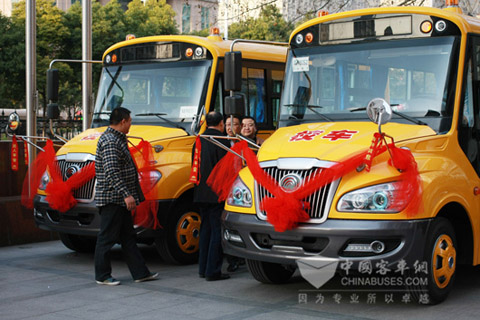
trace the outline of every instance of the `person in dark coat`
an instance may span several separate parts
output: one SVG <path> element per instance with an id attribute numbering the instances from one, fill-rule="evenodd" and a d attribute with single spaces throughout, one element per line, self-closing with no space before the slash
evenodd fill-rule
<path id="1" fill-rule="evenodd" d="M 221 159 L 226 154 L 225 150 L 201 137 L 200 141 L 201 148 L 199 166 L 199 182 L 194 189 L 194 202 L 198 204 L 202 221 L 200 229 L 199 250 L 199 276 L 209 281 L 223 280 L 231 277 L 227 274 L 223 274 L 221 271 L 223 260 L 223 252 L 221 244 L 221 230 L 220 219 L 224 206 L 224 202 L 218 202 L 218 197 L 206 183 L 209 176 L 214 167 Z M 224 131 L 224 122 L 222 114 L 215 111 L 213 111 L 207 114 L 206 119 L 207 128 L 203 135 L 225 136 Z M 222 143 L 229 147 L 227 139 L 217 139 Z M 197 146 L 194 145 L 194 153 Z"/>
<path id="2" fill-rule="evenodd" d="M 135 209 L 145 198 L 139 184 L 137 169 L 129 151 L 126 136 L 131 126 L 132 120 L 129 109 L 118 107 L 113 110 L 110 117 L 110 125 L 99 139 L 96 151 L 95 171 L 97 179 L 95 199 L 100 215 L 100 231 L 97 237 L 94 260 L 95 264 L 95 279 L 98 284 L 113 286 L 121 283 L 111 276 L 110 249 L 118 242 L 120 243 L 130 272 L 136 283 L 156 279 L 158 274 L 149 271 L 136 243 L 136 234 L 134 229 L 131 211 Z"/>

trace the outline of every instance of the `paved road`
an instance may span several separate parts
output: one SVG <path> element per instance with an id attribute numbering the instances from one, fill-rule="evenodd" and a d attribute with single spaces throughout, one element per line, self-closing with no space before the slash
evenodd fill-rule
<path id="1" fill-rule="evenodd" d="M 323 304 L 317 302 L 319 292 L 299 276 L 295 276 L 290 283 L 283 285 L 266 285 L 255 282 L 244 266 L 235 272 L 230 280 L 209 283 L 197 277 L 197 265 L 179 266 L 165 264 L 151 247 L 140 247 L 151 270 L 160 272 L 160 280 L 143 283 L 133 283 L 121 255 L 121 250 L 116 247 L 113 252 L 114 276 L 122 281 L 122 285 L 115 287 L 99 286 L 93 280 L 93 254 L 75 254 L 57 241 L 0 248 L 0 319 L 192 319 L 360 319 L 478 319 L 480 315 L 480 268 L 461 268 L 453 291 L 447 301 L 437 306 L 424 306 L 412 303 L 402 303 L 399 298 L 390 303 L 384 302 L 381 292 L 374 303 L 367 303 L 361 292 L 359 303 L 350 303 L 347 296 L 337 304 L 331 297 L 337 288 L 333 284 L 328 287 L 331 291 L 321 292 L 325 299 Z M 306 304 L 298 301 L 306 297 Z"/>

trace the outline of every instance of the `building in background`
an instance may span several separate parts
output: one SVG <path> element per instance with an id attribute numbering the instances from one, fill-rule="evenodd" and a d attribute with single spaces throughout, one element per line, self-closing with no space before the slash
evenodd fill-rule
<path id="1" fill-rule="evenodd" d="M 10 17 L 12 12 L 13 6 L 13 4 L 20 1 L 21 0 L 0 0 L 0 13 L 5 16 Z"/>
<path id="2" fill-rule="evenodd" d="M 268 4 L 273 4 L 277 6 L 286 20 L 295 23 L 303 20 L 307 16 L 315 15 L 321 10 L 325 10 L 331 13 L 373 7 L 406 5 L 421 6 L 441 8 L 445 7 L 445 0 L 320 0 L 322 1 L 314 0 L 219 0 L 219 9 L 218 24 L 223 34 L 225 30 L 225 18 L 228 22 L 228 25 L 245 19 L 249 17 L 258 17 L 262 7 Z M 459 4 L 465 13 L 476 15 L 480 14 L 480 0 L 459 0 Z"/>
<path id="3" fill-rule="evenodd" d="M 166 3 L 172 7 L 176 14 L 175 18 L 178 29 L 181 33 L 188 33 L 209 28 L 216 25 L 218 14 L 218 0 L 167 0 Z M 21 0 L 0 0 L 0 12 L 6 16 L 11 16 L 13 4 Z M 66 11 L 76 2 L 80 2 L 83 0 L 56 0 L 56 4 L 59 9 Z M 118 0 L 124 10 L 127 10 L 128 4 L 131 0 Z M 97 0 L 100 4 L 105 5 L 111 0 Z M 148 0 L 142 0 L 145 4 Z"/>
<path id="4" fill-rule="evenodd" d="M 171 5 L 176 14 L 175 18 L 179 32 L 182 33 L 189 33 L 193 31 L 198 31 L 212 27 L 210 26 L 215 26 L 218 15 L 218 0 L 182 0 L 178 1 L 172 0 L 167 0 L 167 4 Z"/>
<path id="5" fill-rule="evenodd" d="M 286 20 L 295 23 L 304 19 L 305 15 L 314 15 L 322 9 L 332 13 L 369 7 L 405 5 L 417 5 L 441 8 L 445 6 L 445 0 L 320 0 L 202 0 L 166 0 L 167 4 L 171 5 L 176 14 L 175 19 L 179 32 L 188 33 L 205 29 L 213 26 L 220 27 L 221 33 L 225 32 L 225 19 L 227 19 L 227 25 L 243 20 L 249 17 L 258 17 L 262 7 L 268 4 L 276 5 Z M 459 0 L 459 4 L 465 13 L 478 16 L 480 12 L 480 0 Z M 0 0 L 0 12 L 6 16 L 11 16 L 13 4 L 21 0 Z M 57 7 L 66 11 L 76 2 L 81 0 L 56 0 Z M 118 0 L 122 7 L 126 10 L 131 0 Z M 95 0 L 104 5 L 111 0 Z M 145 2 L 149 0 L 141 0 Z"/>

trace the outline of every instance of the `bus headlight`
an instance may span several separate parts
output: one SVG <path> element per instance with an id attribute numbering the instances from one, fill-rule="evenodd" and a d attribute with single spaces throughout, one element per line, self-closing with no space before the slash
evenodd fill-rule
<path id="1" fill-rule="evenodd" d="M 400 184 L 393 182 L 368 187 L 360 189 L 344 194 L 340 199 L 337 205 L 337 211 L 343 212 L 382 213 L 394 213 L 402 211 L 408 203 L 405 196 L 400 196 L 400 192 L 407 192 L 409 191 L 399 189 Z"/>
<path id="2" fill-rule="evenodd" d="M 227 199 L 227 205 L 246 207 L 252 207 L 252 196 L 251 192 L 240 178 L 241 177 L 237 177 L 234 183 Z"/>
<path id="3" fill-rule="evenodd" d="M 46 170 L 40 180 L 40 185 L 39 183 L 38 189 L 43 190 L 45 190 L 47 185 L 50 181 L 50 179 L 49 175 L 47 171 Z"/>

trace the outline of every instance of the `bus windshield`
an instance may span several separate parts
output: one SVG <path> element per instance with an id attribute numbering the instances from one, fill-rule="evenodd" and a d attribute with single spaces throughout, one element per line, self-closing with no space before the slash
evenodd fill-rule
<path id="1" fill-rule="evenodd" d="M 333 45 L 317 46 L 292 50 L 289 55 L 281 108 L 280 121 L 283 126 L 307 122 L 369 120 L 364 109 L 370 100 L 378 97 L 383 98 L 392 105 L 393 110 L 414 118 L 419 118 L 438 132 L 445 131 L 445 118 L 450 118 L 449 127 L 451 122 L 451 111 L 447 110 L 447 89 L 455 37 L 441 37 L 436 38 L 366 42 L 359 44 Z M 403 122 L 408 120 L 394 115 L 392 121 Z"/>
<path id="2" fill-rule="evenodd" d="M 132 124 L 163 125 L 170 125 L 176 123 L 186 127 L 188 122 L 191 122 L 204 98 L 202 94 L 207 83 L 212 60 L 133 64 L 105 67 L 102 72 L 93 118 L 92 127 L 96 127 L 108 125 L 109 115 L 114 108 L 121 106 L 131 110 Z"/>

